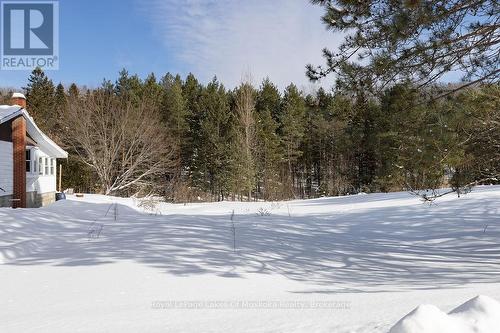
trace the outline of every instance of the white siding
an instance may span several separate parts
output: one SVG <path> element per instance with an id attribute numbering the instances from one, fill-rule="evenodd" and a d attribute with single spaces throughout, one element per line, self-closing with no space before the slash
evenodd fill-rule
<path id="1" fill-rule="evenodd" d="M 0 187 L 7 192 L 0 191 L 0 196 L 9 195 L 13 195 L 13 147 L 11 142 L 0 141 Z"/>
<path id="2" fill-rule="evenodd" d="M 42 169 L 44 174 L 42 175 L 39 174 L 38 170 L 34 170 L 32 165 L 32 173 L 28 173 L 26 183 L 27 188 L 27 192 L 36 192 L 40 194 L 44 193 L 55 192 L 56 190 L 57 169 L 54 159 L 54 175 L 50 175 L 50 164 L 49 167 L 49 174 L 45 174 L 45 164 Z M 39 149 L 35 149 L 37 150 L 32 151 L 32 159 L 35 157 L 38 165 L 38 159 L 42 158 L 45 163 L 45 158 L 49 156 Z M 49 164 L 51 159 L 49 157 Z M 39 165 L 36 166 L 39 168 Z M 36 151 L 36 153 L 33 152 Z"/>
<path id="3" fill-rule="evenodd" d="M 56 177 L 54 176 L 37 176 L 33 177 L 29 175 L 28 174 L 27 181 L 27 192 L 36 192 L 40 194 L 42 193 L 55 192 L 56 190 Z"/>
<path id="4" fill-rule="evenodd" d="M 6 191 L 4 192 L 0 190 L 0 196 L 9 195 L 13 195 L 13 148 L 12 143 L 8 142 L 0 141 L 0 187 Z M 33 163 L 32 166 L 32 173 L 27 173 L 26 182 L 26 188 L 27 192 L 36 192 L 40 194 L 44 193 L 55 192 L 56 190 L 57 169 L 54 159 L 54 175 L 50 175 L 50 166 L 49 169 L 49 174 L 45 174 L 45 168 L 43 168 L 44 174 L 39 176 L 38 171 L 33 170 Z M 36 150 L 32 151 L 32 159 L 41 157 L 44 159 L 49 156 L 37 148 Z M 49 157 L 49 164 L 51 159 Z"/>

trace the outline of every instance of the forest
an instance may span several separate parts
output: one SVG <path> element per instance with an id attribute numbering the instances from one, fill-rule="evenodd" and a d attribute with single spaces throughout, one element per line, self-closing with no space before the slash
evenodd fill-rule
<path id="1" fill-rule="evenodd" d="M 28 111 L 40 128 L 70 153 L 67 161 L 61 160 L 63 189 L 119 195 L 160 195 L 173 202 L 235 200 L 280 200 L 376 192 L 432 190 L 447 186 L 460 193 L 477 184 L 499 183 L 500 165 L 500 86 L 496 83 L 473 84 L 448 95 L 436 97 L 438 90 L 461 85 L 436 83 L 420 90 L 410 82 L 396 83 L 377 94 L 360 89 L 319 89 L 306 93 L 292 83 L 281 91 L 269 78 L 256 85 L 244 80 L 237 88 L 228 89 L 215 77 L 205 85 L 192 74 L 183 77 L 169 73 L 158 79 L 152 73 L 145 79 L 122 70 L 115 81 L 105 80 L 100 87 L 91 89 L 73 84 L 68 86 L 56 85 L 39 67 L 31 73 L 24 91 L 27 97 Z M 0 104 L 9 104 L 10 89 L 1 89 Z"/>

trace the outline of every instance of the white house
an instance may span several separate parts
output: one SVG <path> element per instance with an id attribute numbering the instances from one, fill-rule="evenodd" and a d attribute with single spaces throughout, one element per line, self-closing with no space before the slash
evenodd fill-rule
<path id="1" fill-rule="evenodd" d="M 0 105 L 0 207 L 11 207 L 20 208 L 44 206 L 55 201 L 57 175 L 56 158 L 67 158 L 68 154 L 43 133 L 36 125 L 26 110 L 26 100 L 23 94 L 15 93 L 12 97 L 12 106 Z"/>

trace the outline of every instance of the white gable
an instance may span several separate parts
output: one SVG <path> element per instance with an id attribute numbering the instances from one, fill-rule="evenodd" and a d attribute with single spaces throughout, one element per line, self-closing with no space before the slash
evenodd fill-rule
<path id="1" fill-rule="evenodd" d="M 26 120 L 27 132 L 40 147 L 42 150 L 52 157 L 57 158 L 67 158 L 68 156 L 67 152 L 62 149 L 42 132 L 36 125 L 26 110 L 18 106 L 12 106 L 0 105 L 0 124 L 22 115 Z"/>

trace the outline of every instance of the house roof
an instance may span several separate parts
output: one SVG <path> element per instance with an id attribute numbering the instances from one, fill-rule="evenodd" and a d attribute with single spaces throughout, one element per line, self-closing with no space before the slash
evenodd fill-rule
<path id="1" fill-rule="evenodd" d="M 19 116 L 23 116 L 26 120 L 26 126 L 28 134 L 36 141 L 38 145 L 41 149 L 52 157 L 61 158 L 68 158 L 68 153 L 61 148 L 41 131 L 34 122 L 32 118 L 25 109 L 20 107 L 16 105 L 12 106 L 0 105 L 0 124 L 6 122 Z"/>

